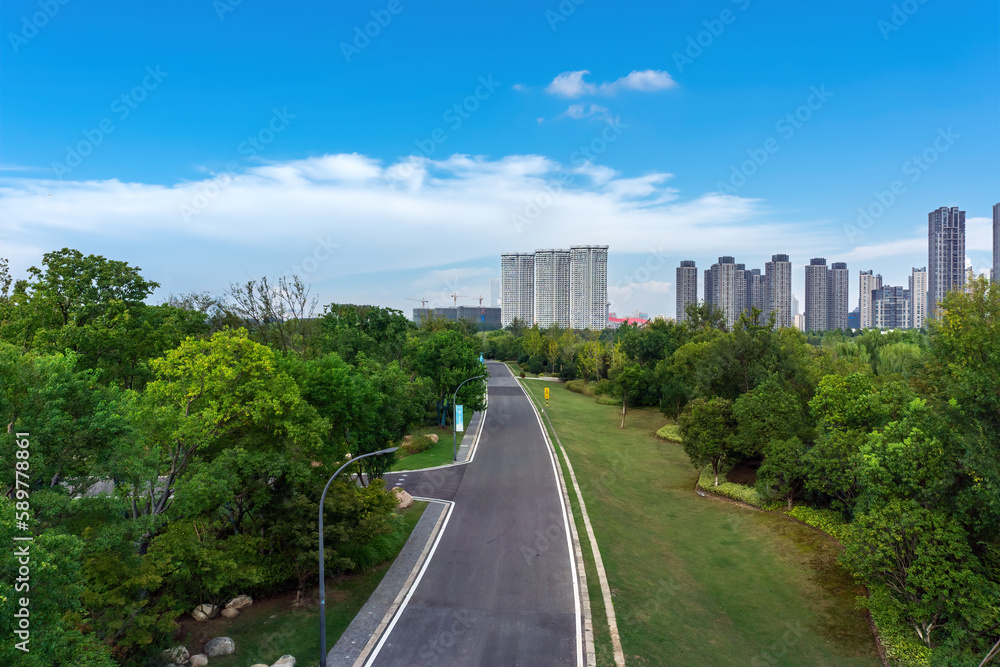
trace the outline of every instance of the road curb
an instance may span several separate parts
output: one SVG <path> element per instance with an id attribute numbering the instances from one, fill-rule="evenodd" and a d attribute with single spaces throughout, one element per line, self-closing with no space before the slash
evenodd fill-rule
<path id="1" fill-rule="evenodd" d="M 448 513 L 449 504 L 442 501 L 430 501 L 403 548 L 394 561 L 376 589 L 328 654 L 327 663 L 332 666 L 363 665 L 411 588 L 416 577 L 422 567 Z"/>

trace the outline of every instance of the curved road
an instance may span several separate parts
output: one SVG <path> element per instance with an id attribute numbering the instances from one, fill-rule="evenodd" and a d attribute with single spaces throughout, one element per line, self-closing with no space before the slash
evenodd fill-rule
<path id="1" fill-rule="evenodd" d="M 387 486 L 401 485 L 414 495 L 454 501 L 454 509 L 421 580 L 366 664 L 379 666 L 454 665 L 511 667 L 518 665 L 577 665 L 581 652 L 578 588 L 566 516 L 552 458 L 531 405 L 506 365 L 490 362 L 489 408 L 474 460 L 468 464 L 422 472 L 396 473 L 386 476 Z"/>

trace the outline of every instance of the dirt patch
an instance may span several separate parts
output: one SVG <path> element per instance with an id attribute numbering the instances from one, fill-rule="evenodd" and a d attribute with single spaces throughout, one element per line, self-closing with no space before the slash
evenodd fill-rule
<path id="1" fill-rule="evenodd" d="M 757 471 L 763 461 L 757 460 L 748 460 L 736 464 L 726 475 L 726 481 L 748 486 L 752 486 L 756 483 Z"/>
<path id="2" fill-rule="evenodd" d="M 192 654 L 201 653 L 206 642 L 213 638 L 230 635 L 230 629 L 234 623 L 241 625 L 294 611 L 302 612 L 318 607 L 318 585 L 306 590 L 302 603 L 295 606 L 297 593 L 293 591 L 262 599 L 255 599 L 252 605 L 241 610 L 239 616 L 234 619 L 228 619 L 220 615 L 207 622 L 196 622 L 188 613 L 181 617 L 174 638 L 176 643 L 186 646 Z M 338 579 L 333 577 L 328 579 L 327 590 L 328 608 L 333 606 L 341 599 L 346 597 L 346 592 L 330 588 L 331 584 Z"/>

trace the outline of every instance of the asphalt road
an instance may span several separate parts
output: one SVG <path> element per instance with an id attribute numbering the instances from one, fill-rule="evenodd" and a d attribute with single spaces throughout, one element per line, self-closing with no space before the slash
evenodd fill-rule
<path id="1" fill-rule="evenodd" d="M 420 473 L 409 472 L 402 485 L 415 495 L 454 501 L 455 505 L 448 524 L 424 574 L 379 650 L 367 664 L 382 666 L 443 665 L 514 667 L 518 665 L 577 665 L 578 648 L 578 615 L 572 556 L 567 537 L 567 527 L 553 464 L 534 411 L 505 365 L 490 363 L 489 408 L 474 461 L 464 465 Z M 402 474 L 387 475 L 387 485 L 398 482 Z"/>

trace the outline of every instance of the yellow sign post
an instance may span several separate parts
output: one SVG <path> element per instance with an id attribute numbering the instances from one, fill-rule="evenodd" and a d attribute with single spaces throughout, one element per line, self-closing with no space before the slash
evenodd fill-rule
<path id="1" fill-rule="evenodd" d="M 546 403 L 546 406 L 548 406 L 549 396 L 549 388 L 545 386 L 544 391 L 544 395 Z"/>

